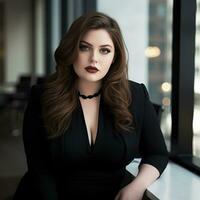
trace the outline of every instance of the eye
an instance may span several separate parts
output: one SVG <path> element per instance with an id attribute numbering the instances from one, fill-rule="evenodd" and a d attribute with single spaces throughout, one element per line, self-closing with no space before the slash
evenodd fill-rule
<path id="1" fill-rule="evenodd" d="M 106 48 L 102 48 L 101 50 L 100 48 L 100 51 L 102 54 L 106 54 L 110 53 L 110 49 Z"/>
<path id="2" fill-rule="evenodd" d="M 88 51 L 89 49 L 90 48 L 86 45 L 82 44 L 80 44 L 79 49 L 82 51 Z"/>

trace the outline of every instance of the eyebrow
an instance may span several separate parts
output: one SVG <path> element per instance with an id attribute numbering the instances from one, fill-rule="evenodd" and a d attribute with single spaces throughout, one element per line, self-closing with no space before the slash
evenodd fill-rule
<path id="1" fill-rule="evenodd" d="M 85 43 L 90 46 L 94 46 L 93 45 L 85 41 L 81 40 L 80 43 Z M 108 46 L 112 48 L 113 48 L 111 45 L 107 44 L 103 45 L 100 45 L 100 47 L 104 47 Z"/>

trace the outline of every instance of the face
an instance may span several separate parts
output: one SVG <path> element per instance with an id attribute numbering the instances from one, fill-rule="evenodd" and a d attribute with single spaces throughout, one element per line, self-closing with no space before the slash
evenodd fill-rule
<path id="1" fill-rule="evenodd" d="M 78 56 L 73 65 L 75 73 L 77 74 L 80 80 L 92 82 L 99 82 L 107 73 L 113 61 L 115 52 L 115 48 L 112 40 L 109 34 L 106 30 L 102 29 L 97 29 L 99 30 L 89 30 L 81 39 L 79 46 L 79 49 Z M 98 70 L 92 70 L 92 68 L 96 68 Z"/>

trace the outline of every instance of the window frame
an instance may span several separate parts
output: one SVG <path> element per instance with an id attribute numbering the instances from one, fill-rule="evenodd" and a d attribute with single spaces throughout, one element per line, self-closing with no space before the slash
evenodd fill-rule
<path id="1" fill-rule="evenodd" d="M 194 101 L 194 83 L 195 61 L 195 45 L 196 23 L 196 0 L 189 1 L 185 0 L 173 0 L 173 21 L 172 54 L 172 92 L 171 96 L 172 102 L 171 106 L 172 112 L 172 123 L 171 144 L 170 159 L 178 164 L 199 175 L 200 175 L 200 158 L 193 156 L 193 144 L 192 146 L 193 138 L 193 123 Z"/>

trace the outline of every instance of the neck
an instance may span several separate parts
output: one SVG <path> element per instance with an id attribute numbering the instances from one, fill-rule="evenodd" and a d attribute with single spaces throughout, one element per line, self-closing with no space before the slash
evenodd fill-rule
<path id="1" fill-rule="evenodd" d="M 101 83 L 100 81 L 96 82 L 91 82 L 80 80 L 78 82 L 78 86 L 77 86 L 80 93 L 86 95 L 86 96 L 91 95 L 99 91 L 101 87 Z"/>

